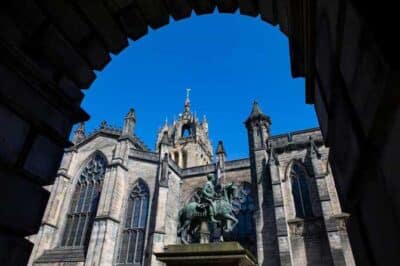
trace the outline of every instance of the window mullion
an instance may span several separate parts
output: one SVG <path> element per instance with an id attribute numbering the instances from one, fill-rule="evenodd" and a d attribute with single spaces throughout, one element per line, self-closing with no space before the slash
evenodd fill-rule
<path id="1" fill-rule="evenodd" d="M 142 197 L 139 196 L 138 198 L 140 201 L 139 214 L 138 221 L 138 225 L 136 229 L 136 233 L 135 246 L 134 251 L 133 262 L 137 261 L 136 260 L 137 252 L 137 248 L 139 239 L 139 235 L 140 229 L 137 228 L 140 228 L 141 219 L 143 203 Z"/>
<path id="2" fill-rule="evenodd" d="M 71 236 L 73 229 L 74 224 L 75 216 L 74 214 L 71 214 L 71 223 L 67 238 L 65 243 L 67 247 L 68 245 L 68 244 L 70 241 Z"/>
<path id="3" fill-rule="evenodd" d="M 72 245 L 75 246 L 77 246 L 81 244 L 79 243 L 77 244 L 79 229 L 80 226 L 83 221 L 83 211 L 85 204 L 88 192 L 89 191 L 90 181 L 84 180 L 86 181 L 85 184 L 84 188 L 85 188 L 82 201 L 81 206 L 79 206 L 80 202 L 80 198 L 78 201 L 78 203 L 76 209 L 76 214 L 78 218 L 78 220 L 77 227 L 75 231 L 75 235 L 73 237 Z"/>
<path id="4" fill-rule="evenodd" d="M 131 237 L 133 225 L 134 217 L 135 205 L 136 207 L 137 202 L 136 198 L 133 198 L 132 211 L 131 221 L 130 221 L 128 229 L 128 240 L 126 252 L 127 252 L 125 260 L 127 264 L 128 262 L 130 250 L 131 243 Z"/>
<path id="5" fill-rule="evenodd" d="M 68 241 L 69 241 L 69 237 L 71 233 L 73 222 L 73 215 L 69 214 L 67 216 L 66 226 L 65 224 L 66 228 L 68 225 L 68 216 L 70 216 L 69 226 L 70 227 L 65 229 L 68 229 L 68 232 L 65 232 L 66 236 L 64 242 L 63 241 L 62 245 L 67 245 Z"/>
<path id="6" fill-rule="evenodd" d="M 298 190 L 300 202 L 301 203 L 302 217 L 304 218 L 306 213 L 305 210 L 305 205 L 303 197 L 303 191 L 301 185 L 300 179 L 299 176 L 296 177 L 297 181 Z"/>
<path id="7" fill-rule="evenodd" d="M 86 211 L 83 209 L 84 214 L 83 215 L 85 216 L 84 221 L 84 226 L 82 230 L 82 235 L 81 240 L 79 244 L 82 247 L 86 238 L 87 232 L 86 233 L 88 223 L 90 219 L 91 210 L 93 202 L 93 197 L 96 190 L 96 183 L 94 180 L 93 184 L 90 184 L 93 186 L 89 200 L 89 203 Z"/>

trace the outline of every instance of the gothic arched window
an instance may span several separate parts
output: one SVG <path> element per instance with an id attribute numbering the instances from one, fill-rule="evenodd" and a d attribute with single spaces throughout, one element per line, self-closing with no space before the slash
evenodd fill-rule
<path id="1" fill-rule="evenodd" d="M 296 211 L 296 216 L 300 218 L 305 218 L 313 216 L 312 206 L 307 182 L 307 175 L 304 167 L 297 162 L 292 165 L 290 176 L 291 175 L 292 194 Z"/>
<path id="2" fill-rule="evenodd" d="M 145 185 L 143 181 L 139 180 L 133 188 L 128 200 L 125 219 L 123 226 L 121 240 L 117 260 L 117 264 L 130 265 L 141 265 L 143 261 L 144 248 L 146 223 L 148 214 L 149 198 L 149 194 L 147 186 Z"/>
<path id="3" fill-rule="evenodd" d="M 82 171 L 76 185 L 72 198 L 69 211 L 67 215 L 65 228 L 61 242 L 61 246 L 87 246 L 89 240 L 92 227 L 96 213 L 101 191 L 107 163 L 105 157 L 98 153 L 93 156 L 93 157 L 86 165 Z"/>

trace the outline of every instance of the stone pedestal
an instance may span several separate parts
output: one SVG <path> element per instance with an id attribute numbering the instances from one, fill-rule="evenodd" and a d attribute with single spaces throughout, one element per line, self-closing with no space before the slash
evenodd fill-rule
<path id="1" fill-rule="evenodd" d="M 163 252 L 155 253 L 158 260 L 164 262 L 168 266 L 195 265 L 199 266 L 199 265 L 233 266 L 237 265 L 244 266 L 250 266 L 257 265 L 255 257 L 246 249 L 241 246 L 238 242 L 223 242 L 221 243 L 193 244 L 183 245 L 168 245 Z"/>

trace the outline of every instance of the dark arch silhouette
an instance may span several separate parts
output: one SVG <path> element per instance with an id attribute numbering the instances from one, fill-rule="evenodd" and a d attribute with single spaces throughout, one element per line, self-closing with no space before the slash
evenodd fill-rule
<path id="1" fill-rule="evenodd" d="M 397 24 L 397 10 L 392 3 L 386 0 L 368 3 L 356 0 L 311 1 L 271 0 L 201 0 L 195 1 L 177 0 L 99 1 L 95 6 L 86 1 L 53 1 L 18 0 L 4 2 L 1 10 L 0 37 L 1 54 L 0 75 L 2 81 L 0 115 L 5 126 L 0 135 L 0 150 L 1 174 L 3 179 L 0 221 L 2 228 L 2 242 L 10 254 L 2 257 L 10 265 L 25 265 L 32 246 L 23 238 L 38 231 L 49 193 L 41 186 L 52 184 L 73 124 L 88 119 L 88 115 L 79 107 L 84 95 L 80 90 L 88 88 L 95 78 L 94 70 L 101 70 L 110 60 L 110 53 L 117 54 L 127 46 L 127 37 L 136 40 L 148 33 L 148 26 L 155 28 L 168 24 L 171 15 L 176 20 L 189 17 L 193 11 L 198 15 L 211 13 L 217 8 L 219 12 L 233 13 L 237 10 L 244 15 L 257 17 L 280 28 L 288 37 L 290 49 L 292 76 L 306 78 L 306 103 L 314 103 L 321 125 L 325 122 L 323 131 L 326 144 L 331 148 L 330 161 L 344 210 L 350 213 L 349 229 L 357 261 L 359 265 L 377 264 L 388 265 L 393 261 L 400 261 L 400 255 L 393 247 L 399 246 L 400 195 L 399 168 L 396 155 L 399 145 L 400 121 L 398 113 L 399 104 L 398 99 L 399 42 L 390 32 L 383 30 Z M 316 43 L 324 38 L 324 32 L 330 36 L 331 52 L 332 85 L 329 89 L 333 101 L 326 102 L 325 69 L 315 63 L 320 55 L 315 53 Z M 321 21 L 321 14 L 326 14 L 327 23 Z"/>

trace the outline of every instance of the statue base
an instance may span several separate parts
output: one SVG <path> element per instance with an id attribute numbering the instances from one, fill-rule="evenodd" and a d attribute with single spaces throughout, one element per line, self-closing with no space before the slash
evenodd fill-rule
<path id="1" fill-rule="evenodd" d="M 180 245 L 169 245 L 165 247 L 163 252 L 154 253 L 158 260 L 165 263 L 168 266 L 196 265 L 198 266 L 202 265 L 231 266 L 250 266 L 257 265 L 256 260 L 252 254 L 248 250 L 244 248 L 237 242 L 222 242 L 220 243 L 194 244 Z"/>

